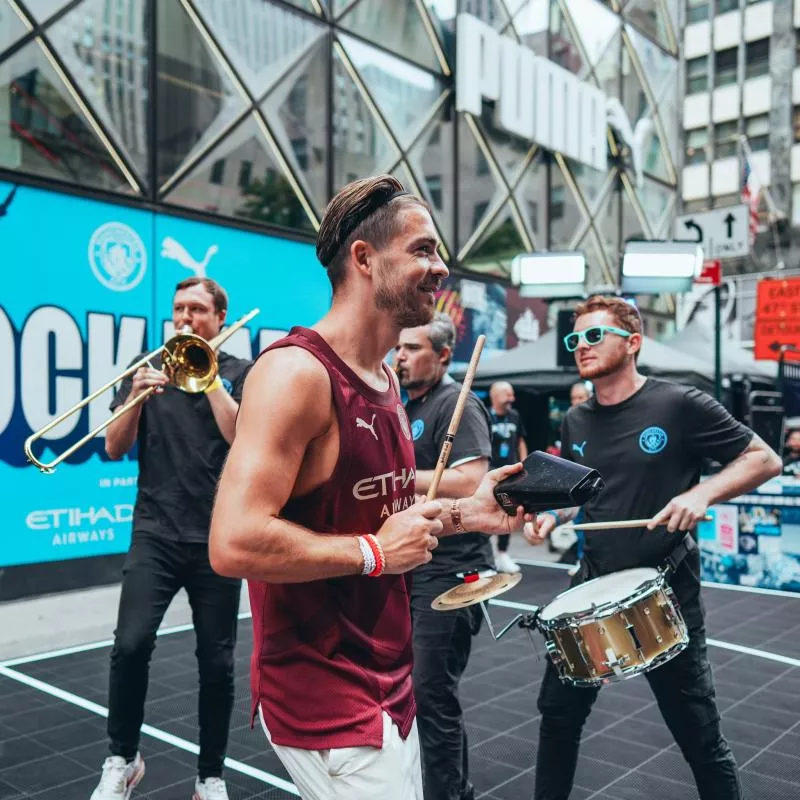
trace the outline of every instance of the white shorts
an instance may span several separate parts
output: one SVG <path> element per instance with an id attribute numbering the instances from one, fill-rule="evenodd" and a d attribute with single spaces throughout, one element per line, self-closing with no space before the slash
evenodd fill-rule
<path id="1" fill-rule="evenodd" d="M 273 744 L 260 709 L 259 714 L 264 731 L 274 750 L 289 773 L 303 800 L 423 800 L 423 796 L 417 725 L 415 720 L 407 739 L 403 741 L 398 728 L 387 713 L 383 712 L 383 747 L 379 749 L 367 746 L 324 750 L 309 750 Z"/>

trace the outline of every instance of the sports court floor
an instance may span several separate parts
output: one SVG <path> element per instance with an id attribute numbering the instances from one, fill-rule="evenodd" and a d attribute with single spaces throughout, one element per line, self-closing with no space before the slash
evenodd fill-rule
<path id="1" fill-rule="evenodd" d="M 708 633 L 723 727 L 737 758 L 747 799 L 753 800 L 794 800 L 800 797 L 800 595 L 713 588 L 705 590 Z M 105 711 L 110 641 L 0 663 L 0 800 L 87 800 L 96 783 L 100 764 L 106 755 Z M 469 731 L 471 772 L 477 796 L 489 800 L 531 800 L 538 725 L 536 698 L 544 667 L 543 640 L 535 633 L 538 658 L 527 632 L 515 628 L 497 643 L 484 630 L 475 641 L 469 669 L 462 682 L 461 694 Z M 691 800 L 697 796 L 688 770 L 664 726 L 644 678 L 638 677 L 603 689 L 592 713 L 584 737 L 572 800 Z M 162 632 L 154 655 L 142 748 L 148 772 L 133 797 L 157 800 L 190 800 L 193 788 L 197 732 L 194 634 L 183 626 Z M 249 730 L 248 664 L 251 646 L 250 620 L 241 619 L 237 666 L 237 701 L 232 726 L 227 777 L 231 800 L 282 800 L 298 796 L 279 762 L 266 745 L 261 730 Z M 496 628 L 528 604 L 545 604 L 566 586 L 567 577 L 560 565 L 532 563 L 524 567 L 523 582 L 493 603 L 490 611 Z"/>

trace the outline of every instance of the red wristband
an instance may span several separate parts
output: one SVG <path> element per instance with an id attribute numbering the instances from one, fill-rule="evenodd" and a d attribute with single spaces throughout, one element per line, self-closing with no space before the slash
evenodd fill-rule
<path id="1" fill-rule="evenodd" d="M 373 534 L 366 534 L 364 538 L 365 538 L 371 549 L 375 558 L 376 566 L 374 570 L 369 573 L 369 577 L 378 577 L 383 574 L 386 565 L 384 552 L 380 543 Z"/>

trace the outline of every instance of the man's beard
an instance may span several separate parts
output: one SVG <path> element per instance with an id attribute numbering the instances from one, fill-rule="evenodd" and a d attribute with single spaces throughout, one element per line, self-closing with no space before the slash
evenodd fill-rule
<path id="1" fill-rule="evenodd" d="M 616 359 L 602 365 L 592 361 L 583 368 L 578 362 L 578 368 L 579 374 L 582 379 L 595 380 L 599 378 L 601 379 L 612 375 L 621 370 L 627 358 L 627 354 L 623 353 Z"/>
<path id="2" fill-rule="evenodd" d="M 411 328 L 429 324 L 433 319 L 436 307 L 428 304 L 425 296 L 419 292 L 419 287 L 395 286 L 388 283 L 375 289 L 375 302 L 378 310 L 385 311 L 390 314 L 395 325 L 400 328 Z M 435 291 L 435 287 L 431 287 L 431 291 Z"/>

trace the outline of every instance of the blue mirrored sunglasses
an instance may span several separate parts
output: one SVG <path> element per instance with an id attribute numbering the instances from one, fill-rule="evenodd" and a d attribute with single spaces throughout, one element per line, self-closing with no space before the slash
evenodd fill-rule
<path id="1" fill-rule="evenodd" d="M 613 326 L 601 325 L 593 326 L 581 331 L 576 331 L 568 334 L 564 337 L 563 341 L 566 348 L 569 352 L 574 352 L 578 347 L 581 340 L 590 346 L 594 346 L 602 342 L 606 332 L 612 333 L 625 338 L 631 337 L 631 333 L 622 329 Z"/>

